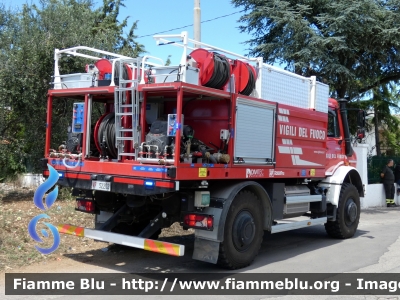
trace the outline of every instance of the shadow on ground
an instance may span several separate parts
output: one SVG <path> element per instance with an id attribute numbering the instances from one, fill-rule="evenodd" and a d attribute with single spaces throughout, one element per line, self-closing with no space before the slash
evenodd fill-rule
<path id="1" fill-rule="evenodd" d="M 194 234 L 185 236 L 175 236 L 162 238 L 163 241 L 185 245 L 185 255 L 182 257 L 176 257 L 113 244 L 100 250 L 96 250 L 73 254 L 64 254 L 64 256 L 81 262 L 88 266 L 93 265 L 97 267 L 105 268 L 112 272 L 141 273 L 141 272 L 150 273 L 209 272 L 232 272 L 232 270 L 221 269 L 219 266 L 199 261 L 192 260 L 194 240 Z M 250 271 L 261 266 L 286 260 L 307 253 L 311 253 L 322 248 L 330 247 L 344 241 L 340 239 L 335 239 L 328 237 L 323 226 L 315 226 L 306 228 L 274 234 L 265 233 L 263 241 L 258 256 L 253 264 L 241 271 Z M 368 235 L 368 231 L 358 230 L 356 234 L 352 239 L 357 239 L 363 237 L 372 238 Z M 85 265 L 81 266 L 85 269 Z"/>
<path id="2" fill-rule="evenodd" d="M 391 211 L 400 211 L 400 206 L 396 207 L 377 207 L 365 209 L 362 209 L 361 211 L 363 214 L 374 215 L 386 214 L 390 212 Z"/>

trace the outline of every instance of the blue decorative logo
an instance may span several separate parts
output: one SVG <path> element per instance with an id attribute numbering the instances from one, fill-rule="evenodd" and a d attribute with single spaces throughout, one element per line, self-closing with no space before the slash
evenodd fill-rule
<path id="1" fill-rule="evenodd" d="M 46 196 L 45 200 L 46 208 L 43 202 L 43 198 L 46 192 L 52 188 L 57 182 L 59 178 L 59 174 L 52 166 L 48 164 L 49 172 L 49 178 L 42 184 L 38 188 L 35 192 L 33 201 L 36 207 L 43 211 L 50 208 L 56 200 L 58 195 L 58 185 Z M 44 224 L 48 227 L 52 234 L 54 239 L 53 244 L 50 248 L 42 248 L 38 246 L 35 246 L 36 249 L 43 254 L 49 254 L 56 250 L 60 243 L 60 238 L 59 233 L 57 229 L 54 225 L 45 222 Z M 36 227 L 39 220 L 43 218 L 51 218 L 46 214 L 40 214 L 32 219 L 28 225 L 28 231 L 31 237 L 36 241 L 43 244 L 43 240 L 39 236 L 36 231 Z M 49 236 L 48 232 L 42 228 L 41 233 L 47 239 Z"/>
<path id="2" fill-rule="evenodd" d="M 56 250 L 58 247 L 60 243 L 60 238 L 59 233 L 56 227 L 53 225 L 49 223 L 44 222 L 44 223 L 50 230 L 52 234 L 54 239 L 53 244 L 50 248 L 42 248 L 36 245 L 35 246 L 36 249 L 43 254 L 49 254 Z M 40 214 L 32 219 L 29 224 L 28 229 L 29 233 L 34 240 L 40 243 L 43 243 L 43 241 L 39 236 L 36 231 L 36 226 L 39 220 L 43 218 L 50 218 L 48 215 L 44 214 Z M 49 236 L 46 230 L 42 228 L 41 232 L 44 237 L 48 238 Z"/>
<path id="3" fill-rule="evenodd" d="M 35 205 L 35 206 L 44 211 L 52 206 L 56 200 L 56 199 L 58 195 L 58 186 L 52 191 L 47 195 L 45 201 L 47 208 L 45 208 L 43 202 L 43 198 L 46 192 L 52 188 L 57 182 L 59 178 L 59 174 L 58 173 L 52 166 L 48 164 L 49 172 L 50 173 L 49 177 L 45 182 L 41 184 L 35 192 L 33 201 Z"/>

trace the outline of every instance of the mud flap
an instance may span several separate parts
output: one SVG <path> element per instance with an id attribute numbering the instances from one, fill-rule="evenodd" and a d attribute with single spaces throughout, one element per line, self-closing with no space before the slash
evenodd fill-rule
<path id="1" fill-rule="evenodd" d="M 216 241 L 207 240 L 196 237 L 195 240 L 193 256 L 192 257 L 193 259 L 202 261 L 215 264 L 217 263 L 219 251 L 219 247 L 220 243 Z"/>

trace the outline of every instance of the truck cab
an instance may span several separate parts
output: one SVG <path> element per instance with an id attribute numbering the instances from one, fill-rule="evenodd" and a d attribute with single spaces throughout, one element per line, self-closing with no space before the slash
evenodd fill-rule
<path id="1" fill-rule="evenodd" d="M 327 131 L 327 146 L 326 175 L 332 175 L 337 168 L 342 165 L 348 165 L 356 167 L 357 159 L 355 152 L 351 150 L 348 150 L 350 155 L 346 155 L 346 144 L 345 140 L 346 138 L 345 127 L 343 123 L 344 120 L 340 110 L 339 102 L 331 97 L 329 100 L 328 122 Z"/>

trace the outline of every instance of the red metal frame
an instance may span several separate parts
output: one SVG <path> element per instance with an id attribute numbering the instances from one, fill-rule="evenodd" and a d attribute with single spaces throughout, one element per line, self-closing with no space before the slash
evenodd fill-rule
<path id="1" fill-rule="evenodd" d="M 142 102 L 140 112 L 140 122 L 142 130 L 141 131 L 141 141 L 145 141 L 145 136 L 146 132 L 145 132 L 147 128 L 146 123 L 146 111 L 147 99 L 147 95 L 148 94 L 144 93 Z"/>
<path id="2" fill-rule="evenodd" d="M 181 134 L 181 132 L 184 128 L 181 128 L 182 122 L 182 110 L 183 94 L 183 90 L 182 88 L 178 88 L 177 95 L 177 119 L 178 127 L 176 131 L 175 140 L 175 153 L 174 160 L 175 158 L 174 165 L 177 167 L 179 165 L 180 157 Z"/>
<path id="3" fill-rule="evenodd" d="M 45 149 L 44 154 L 45 152 L 45 157 L 47 157 L 49 156 L 51 141 L 51 130 L 52 126 L 51 122 L 52 118 L 52 106 L 53 96 L 50 94 L 48 94 L 47 112 L 46 129 L 46 134 Z"/>
<path id="4" fill-rule="evenodd" d="M 49 163 L 59 170 L 68 173 L 67 177 L 86 179 L 90 179 L 89 174 L 104 174 L 116 176 L 116 182 L 133 183 L 143 183 L 143 178 L 150 178 L 162 180 L 201 180 L 244 179 L 249 178 L 246 170 L 261 170 L 262 176 L 252 179 L 269 178 L 295 178 L 310 177 L 325 178 L 326 170 L 339 163 L 352 164 L 351 159 L 340 155 L 340 159 L 327 159 L 327 153 L 331 153 L 332 149 L 327 149 L 331 139 L 319 140 L 310 136 L 304 137 L 298 137 L 299 127 L 306 128 L 308 135 L 311 129 L 327 131 L 327 114 L 311 110 L 298 108 L 251 97 L 180 82 L 139 85 L 139 91 L 143 92 L 143 99 L 140 112 L 140 125 L 142 129 L 142 141 L 145 141 L 146 105 L 149 97 L 163 95 L 171 99 L 175 98 L 177 122 L 182 125 L 182 111 L 184 101 L 199 95 L 214 97 L 215 102 L 210 100 L 210 111 L 226 106 L 226 114 L 204 117 L 203 124 L 209 121 L 225 122 L 226 128 L 204 126 L 211 135 L 219 134 L 219 129 L 229 129 L 233 134 L 228 145 L 228 152 L 232 158 L 227 165 L 220 164 L 184 163 L 179 162 L 180 137 L 182 128 L 177 129 L 175 139 L 176 156 L 173 166 L 164 166 L 138 163 L 137 161 L 127 160 L 120 162 L 106 161 L 102 162 L 92 158 L 88 159 L 82 158 L 84 165 L 74 169 L 68 169 L 60 163 L 62 159 L 49 158 Z M 277 107 L 276 115 L 290 118 L 290 122 L 285 122 L 278 118 L 276 122 L 275 135 L 275 151 L 276 163 L 275 167 L 264 165 L 249 165 L 233 164 L 233 157 L 235 142 L 235 131 L 237 97 L 259 102 L 268 103 Z M 74 96 L 80 96 L 85 95 L 85 110 L 87 111 L 89 94 L 93 96 L 94 101 L 103 99 L 112 99 L 114 90 L 112 86 L 80 89 L 56 90 L 49 91 L 47 109 L 48 109 L 47 120 L 45 157 L 49 157 L 53 97 Z M 176 177 L 172 178 L 168 177 L 166 172 L 151 172 L 132 169 L 136 166 L 155 167 L 162 169 L 177 168 Z M 195 114 L 205 110 L 200 100 L 197 107 L 185 112 L 185 125 L 195 120 Z M 317 163 L 320 165 L 313 166 L 295 165 L 293 155 L 297 155 L 303 160 Z M 282 131 L 281 126 L 292 125 L 293 129 Z M 343 153 L 344 142 L 336 147 Z M 279 147 L 293 152 L 280 153 Z M 82 140 L 86 142 L 86 124 Z M 300 148 L 305 151 L 305 155 L 297 154 Z M 206 167 L 206 177 L 201 177 L 200 173 L 204 171 Z M 296 136 L 291 136 L 290 130 L 296 130 Z M 337 105 L 334 100 L 330 100 L 330 106 Z M 341 127 L 341 118 L 339 113 L 339 123 Z M 85 125 L 88 119 L 85 114 Z M 83 145 L 83 152 L 87 147 Z M 204 132 L 200 136 L 206 136 Z M 170 105 L 166 105 L 167 110 Z M 167 184 L 169 188 L 172 184 Z"/>
<path id="5" fill-rule="evenodd" d="M 82 138 L 83 143 L 82 144 L 82 151 L 83 157 L 86 152 L 87 144 L 86 146 L 87 128 L 87 117 L 88 119 L 87 113 L 85 113 L 84 116 L 84 128 Z M 84 112 L 89 112 L 88 111 L 88 103 L 90 94 L 85 94 L 84 105 Z"/>

